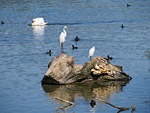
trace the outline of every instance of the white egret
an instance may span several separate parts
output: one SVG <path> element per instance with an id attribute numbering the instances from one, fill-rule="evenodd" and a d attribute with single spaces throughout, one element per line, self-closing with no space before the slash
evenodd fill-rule
<path id="1" fill-rule="evenodd" d="M 88 58 L 91 58 L 93 55 L 95 51 L 95 46 L 94 46 L 89 50 L 89 54 Z"/>
<path id="2" fill-rule="evenodd" d="M 42 25 L 46 25 L 48 23 L 43 21 L 45 20 L 42 18 L 36 18 L 32 20 L 32 26 L 39 26 L 37 25 L 41 26 Z"/>
<path id="3" fill-rule="evenodd" d="M 67 27 L 68 29 L 68 26 L 64 26 L 63 31 L 63 33 L 62 31 L 59 37 L 60 45 L 60 47 L 63 47 L 63 43 L 65 42 L 65 37 L 66 39 L 67 34 L 65 30 Z"/>

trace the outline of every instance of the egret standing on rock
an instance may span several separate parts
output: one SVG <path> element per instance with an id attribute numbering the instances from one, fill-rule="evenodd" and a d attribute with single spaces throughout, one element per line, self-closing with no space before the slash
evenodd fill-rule
<path id="1" fill-rule="evenodd" d="M 91 58 L 93 55 L 95 51 L 95 46 L 94 46 L 89 50 L 89 54 L 88 58 Z"/>
<path id="2" fill-rule="evenodd" d="M 62 31 L 59 37 L 60 45 L 61 48 L 63 48 L 63 44 L 65 41 L 65 37 L 66 39 L 67 34 L 65 30 L 67 27 L 68 29 L 68 26 L 64 26 L 63 31 L 63 33 Z"/>

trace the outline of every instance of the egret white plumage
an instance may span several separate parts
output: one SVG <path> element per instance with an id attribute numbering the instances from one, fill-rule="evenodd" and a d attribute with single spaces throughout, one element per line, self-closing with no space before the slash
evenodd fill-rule
<path id="1" fill-rule="evenodd" d="M 64 44 L 67 34 L 68 33 L 64 30 L 68 28 L 68 26 L 64 26 L 63 30 L 60 35 L 59 38 L 60 43 L 60 47 L 63 47 L 63 42 Z"/>
<path id="2" fill-rule="evenodd" d="M 45 20 L 42 18 L 36 18 L 32 20 L 32 26 L 45 25 L 48 23 L 43 21 Z"/>
<path id="3" fill-rule="evenodd" d="M 95 51 L 95 46 L 94 46 L 89 50 L 89 54 L 88 58 L 91 58 L 93 55 Z"/>

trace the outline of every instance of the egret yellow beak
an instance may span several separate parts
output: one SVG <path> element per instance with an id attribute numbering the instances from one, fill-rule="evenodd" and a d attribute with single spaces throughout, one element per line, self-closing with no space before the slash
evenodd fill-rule
<path id="1" fill-rule="evenodd" d="M 69 28 L 69 26 L 65 26 L 65 28 Z"/>

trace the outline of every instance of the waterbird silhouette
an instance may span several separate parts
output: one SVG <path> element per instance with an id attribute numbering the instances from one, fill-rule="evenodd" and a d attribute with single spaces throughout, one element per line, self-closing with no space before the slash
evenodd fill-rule
<path id="1" fill-rule="evenodd" d="M 110 60 L 114 59 L 108 55 L 107 54 L 107 59 Z"/>
<path id="2" fill-rule="evenodd" d="M 76 47 L 73 45 L 72 44 L 72 49 L 78 49 L 78 47 Z"/>
<path id="3" fill-rule="evenodd" d="M 79 41 L 79 37 L 77 36 L 76 35 L 75 41 Z"/>
<path id="4" fill-rule="evenodd" d="M 90 105 L 92 108 L 96 105 L 96 102 L 93 100 L 91 100 Z"/>
<path id="5" fill-rule="evenodd" d="M 127 8 L 128 7 L 132 5 L 127 4 Z"/>
<path id="6" fill-rule="evenodd" d="M 1 24 L 5 24 L 4 21 L 1 21 Z"/>
<path id="7" fill-rule="evenodd" d="M 123 23 L 121 26 L 122 30 L 124 27 Z"/>
<path id="8" fill-rule="evenodd" d="M 48 56 L 51 56 L 51 51 L 50 49 L 48 52 L 45 53 L 50 55 Z"/>

